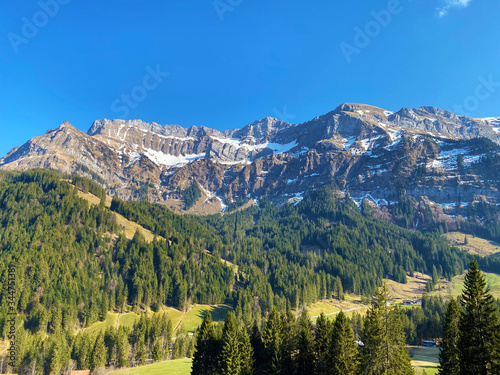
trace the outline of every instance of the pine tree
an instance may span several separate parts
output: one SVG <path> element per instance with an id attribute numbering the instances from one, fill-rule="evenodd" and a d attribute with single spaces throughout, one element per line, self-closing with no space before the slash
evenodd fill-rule
<path id="1" fill-rule="evenodd" d="M 180 359 L 185 357 L 186 349 L 186 343 L 187 337 L 186 333 L 182 330 L 177 333 L 176 341 L 175 339 L 173 350 L 173 356 L 172 354 L 173 359 Z"/>
<path id="2" fill-rule="evenodd" d="M 90 366 L 91 370 L 93 371 L 98 368 L 105 366 L 107 353 L 105 344 L 104 339 L 104 335 L 101 331 L 97 337 L 93 348 L 91 357 Z"/>
<path id="3" fill-rule="evenodd" d="M 223 329 L 222 340 L 222 346 L 219 359 L 219 365 L 218 367 L 221 375 L 239 375 L 241 371 L 241 358 L 240 345 L 237 322 L 235 313 L 231 311 L 227 314 Z"/>
<path id="4" fill-rule="evenodd" d="M 117 346 L 117 363 L 118 367 L 125 367 L 129 365 L 129 361 L 128 359 L 130 347 L 128 339 L 128 335 L 125 327 L 120 327 L 118 331 Z"/>
<path id="5" fill-rule="evenodd" d="M 314 373 L 315 367 L 315 359 L 314 342 L 312 334 L 312 325 L 306 310 L 304 310 L 301 315 L 298 321 L 298 325 L 299 331 L 298 336 L 298 340 L 297 371 L 297 375 L 306 375 Z"/>
<path id="6" fill-rule="evenodd" d="M 341 279 L 337 276 L 335 279 L 334 284 L 334 295 L 339 301 L 344 299 L 344 295 L 342 283 Z"/>
<path id="7" fill-rule="evenodd" d="M 389 293 L 385 281 L 383 285 L 375 294 L 374 301 L 371 308 L 367 312 L 363 332 L 363 337 L 364 347 L 362 348 L 361 365 L 361 374 L 366 375 L 377 375 L 381 374 L 394 375 L 409 375 L 414 374 L 409 355 L 405 347 L 405 337 L 402 325 L 399 311 L 394 306 L 390 306 Z"/>
<path id="8" fill-rule="evenodd" d="M 295 359 L 294 361 L 297 348 L 298 333 L 298 329 L 297 320 L 290 310 L 282 316 L 282 336 L 281 355 L 282 353 L 281 372 L 284 374 L 292 374 L 296 372 Z"/>
<path id="9" fill-rule="evenodd" d="M 240 343 L 241 365 L 241 375 L 254 375 L 254 356 L 253 358 L 254 352 L 250 340 L 250 338 L 245 328 L 242 328 L 242 332 L 240 334 Z"/>
<path id="10" fill-rule="evenodd" d="M 460 354 L 460 374 L 464 375 L 481 374 L 491 374 L 498 370 L 498 366 L 500 361 L 498 350 L 499 345 L 498 338 L 499 321 L 497 313 L 498 309 L 492 296 L 486 286 L 486 281 L 480 270 L 474 256 L 470 263 L 470 269 L 467 271 L 464 282 L 464 289 L 461 297 L 461 301 L 463 309 L 459 321 L 460 336 L 458 347 Z"/>
<path id="11" fill-rule="evenodd" d="M 252 329 L 250 339 L 251 346 L 253 350 L 253 354 L 254 372 L 255 375 L 260 375 L 264 374 L 265 354 L 264 344 L 263 344 L 261 335 L 259 327 L 257 320 L 255 320 Z"/>
<path id="12" fill-rule="evenodd" d="M 158 362 L 156 361 L 161 361 L 163 358 L 163 353 L 160 340 L 158 338 L 153 345 L 152 356 L 153 361 Z"/>
<path id="13" fill-rule="evenodd" d="M 85 333 L 81 335 L 81 339 L 79 345 L 78 345 L 74 345 L 76 353 L 77 361 L 81 369 L 89 369 L 90 367 L 91 355 L 92 357 L 93 344 L 89 335 Z M 78 342 L 75 340 L 75 344 Z"/>
<path id="14" fill-rule="evenodd" d="M 144 338 L 142 335 L 138 338 L 138 342 L 136 344 L 136 352 L 135 359 L 139 365 L 146 365 L 147 353 Z"/>
<path id="15" fill-rule="evenodd" d="M 264 368 L 266 374 L 281 374 L 282 364 L 282 344 L 283 340 L 282 321 L 276 307 L 273 307 L 267 321 L 263 336 L 263 341 L 265 352 L 265 356 L 263 370 Z"/>
<path id="16" fill-rule="evenodd" d="M 322 312 L 316 321 L 315 340 L 315 348 L 317 359 L 317 366 L 316 370 L 318 375 L 323 375 L 327 374 L 327 359 L 328 345 L 331 329 L 331 324 L 324 314 Z"/>
<path id="17" fill-rule="evenodd" d="M 216 374 L 217 363 L 216 361 L 218 357 L 216 339 L 211 315 L 209 311 L 207 311 L 197 334 L 196 349 L 193 357 L 192 374 L 195 375 L 209 375 Z"/>
<path id="18" fill-rule="evenodd" d="M 341 311 L 337 316 L 333 327 L 328 347 L 327 361 L 330 375 L 354 375 L 358 373 L 359 369 L 359 352 L 352 329 L 343 311 Z"/>
<path id="19" fill-rule="evenodd" d="M 173 328 L 172 321 L 165 316 L 166 322 L 166 328 L 163 335 L 164 339 L 164 344 L 165 358 L 169 358 L 170 353 L 171 349 L 172 338 L 173 332 Z"/>
<path id="20" fill-rule="evenodd" d="M 438 373 L 440 375 L 460 375 L 460 360 L 458 348 L 459 337 L 460 333 L 459 329 L 460 307 L 455 299 L 451 299 L 446 312 L 443 330 L 443 340 L 440 354 L 439 355 L 439 361 L 440 363 Z"/>
<path id="21" fill-rule="evenodd" d="M 104 339 L 105 345 L 107 349 L 107 357 L 106 362 L 109 364 L 114 366 L 116 361 L 117 338 L 117 332 L 115 328 L 111 326 L 107 328 L 105 332 Z"/>
<path id="22" fill-rule="evenodd" d="M 192 337 L 189 341 L 189 344 L 187 352 L 187 358 L 192 358 L 194 354 L 195 350 L 194 340 Z"/>

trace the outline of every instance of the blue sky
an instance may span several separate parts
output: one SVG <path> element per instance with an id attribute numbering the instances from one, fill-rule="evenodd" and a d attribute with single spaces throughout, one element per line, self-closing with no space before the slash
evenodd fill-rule
<path id="1" fill-rule="evenodd" d="M 401 0 L 317 1 L 221 0 L 85 0 L 1 1 L 0 9 L 0 155 L 66 120 L 85 132 L 96 118 L 137 118 L 162 124 L 203 125 L 223 130 L 243 126 L 266 115 L 296 123 L 302 122 L 332 110 L 343 102 L 359 102 L 394 110 L 430 105 L 478 117 L 500 116 L 500 29 L 498 25 L 499 0 Z"/>

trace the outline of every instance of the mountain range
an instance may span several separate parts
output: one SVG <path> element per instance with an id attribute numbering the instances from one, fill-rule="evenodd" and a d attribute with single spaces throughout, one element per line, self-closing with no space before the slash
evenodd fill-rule
<path id="1" fill-rule="evenodd" d="M 146 199 L 164 204 L 177 211 L 184 211 L 183 192 L 194 184 L 201 193 L 197 203 L 187 212 L 205 214 L 223 211 L 230 203 L 249 204 L 256 200 L 267 199 L 278 202 L 298 202 L 311 191 L 329 185 L 336 186 L 340 194 L 349 194 L 357 203 L 366 198 L 379 207 L 396 200 L 402 191 L 437 206 L 452 206 L 459 202 L 482 200 L 495 204 L 500 203 L 500 117 L 472 118 L 432 107 L 406 108 L 393 112 L 364 104 L 342 104 L 333 111 L 300 124 L 292 124 L 269 117 L 254 122 L 239 129 L 220 131 L 202 126 L 183 127 L 176 125 L 162 125 L 135 120 L 96 120 L 85 134 L 67 122 L 13 149 L 0 160 L 0 168 L 7 170 L 25 170 L 33 168 L 46 168 L 90 177 L 105 187 L 112 194 L 126 200 Z"/>

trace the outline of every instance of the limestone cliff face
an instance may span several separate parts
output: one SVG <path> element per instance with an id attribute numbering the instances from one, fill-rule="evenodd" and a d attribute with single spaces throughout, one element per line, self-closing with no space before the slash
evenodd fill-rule
<path id="1" fill-rule="evenodd" d="M 424 196 L 441 204 L 479 197 L 499 203 L 500 179 L 498 161 L 500 138 L 500 118 L 470 118 L 432 107 L 404 108 L 396 112 L 361 104 L 343 104 L 333 111 L 301 124 L 291 124 L 269 117 L 234 130 L 219 131 L 201 126 L 186 128 L 175 125 L 162 125 L 134 120 L 97 120 L 86 134 L 66 123 L 15 148 L 0 160 L 0 169 L 23 170 L 31 168 L 51 168 L 67 173 L 78 173 L 94 179 L 123 199 L 147 199 L 179 208 L 180 192 L 196 180 L 205 195 L 195 213 L 212 212 L 223 209 L 224 205 L 241 198 L 265 198 L 281 201 L 298 201 L 311 190 L 333 183 L 357 200 L 367 197 L 381 204 L 394 198 L 401 189 L 417 196 Z"/>

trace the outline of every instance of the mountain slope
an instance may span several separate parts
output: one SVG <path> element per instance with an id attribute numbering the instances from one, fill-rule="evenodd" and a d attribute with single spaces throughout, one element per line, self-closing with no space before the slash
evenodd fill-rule
<path id="1" fill-rule="evenodd" d="M 260 120 L 239 129 L 222 132 L 204 127 L 183 128 L 177 125 L 161 125 L 134 120 L 96 120 L 86 134 L 66 123 L 42 136 L 33 138 L 22 146 L 14 149 L 0 160 L 0 168 L 8 170 L 23 170 L 38 167 L 83 174 L 106 186 L 110 193 L 126 200 L 144 199 L 165 204 L 175 210 L 182 211 L 182 193 L 195 179 L 207 197 L 192 210 L 197 213 L 220 211 L 231 202 L 244 199 L 300 200 L 308 192 L 335 182 L 339 189 L 359 201 L 367 196 L 379 205 L 395 199 L 402 187 L 411 195 L 422 196 L 441 204 L 484 199 L 493 203 L 500 202 L 499 166 L 500 118 L 469 118 L 431 107 L 412 109 L 404 108 L 397 112 L 360 104 L 343 104 L 331 112 L 304 123 L 295 125 L 270 118 Z"/>
<path id="2" fill-rule="evenodd" d="M 368 298 L 377 284 L 385 277 L 403 283 L 416 272 L 431 273 L 449 278 L 462 272 L 469 258 L 468 254 L 452 247 L 438 234 L 407 230 L 366 215 L 349 199 L 335 198 L 333 189 L 318 189 L 297 205 L 287 204 L 278 206 L 262 200 L 260 205 L 224 215 L 196 216 L 175 214 L 164 206 L 147 202 L 126 202 L 114 197 L 107 208 L 105 192 L 96 184 L 75 175 L 70 177 L 51 171 L 37 169 L 24 172 L 0 172 L 0 307 L 0 334 L 7 335 L 11 310 L 17 311 L 18 327 L 16 344 L 18 359 L 15 367 L 29 367 L 34 353 L 48 362 L 55 347 L 68 364 L 71 357 L 86 369 L 80 350 L 90 338 L 75 333 L 97 321 L 105 321 L 108 312 L 160 310 L 165 304 L 182 310 L 195 303 L 210 304 L 230 303 L 240 319 L 248 325 L 266 315 L 275 307 L 282 311 L 313 303 L 319 299 L 350 293 L 361 294 Z M 153 242 L 146 241 L 138 232 L 129 240 L 122 234 L 115 212 L 155 234 Z M 498 272 L 500 261 L 498 257 L 477 258 L 484 270 Z M 147 324 L 144 313 L 134 331 L 141 332 Z M 131 352 L 136 356 L 141 347 L 131 344 Z M 129 336 L 132 344 L 139 342 L 136 334 Z M 11 293 L 11 279 L 15 278 L 15 290 Z"/>

